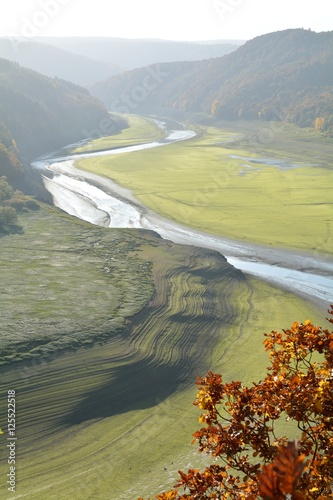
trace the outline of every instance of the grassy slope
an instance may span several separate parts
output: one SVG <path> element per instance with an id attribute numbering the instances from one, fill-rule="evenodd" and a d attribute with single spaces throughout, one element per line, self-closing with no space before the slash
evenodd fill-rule
<path id="1" fill-rule="evenodd" d="M 177 221 L 212 233 L 276 246 L 305 249 L 310 251 L 332 253 L 332 231 L 333 209 L 331 192 L 333 187 L 332 141 L 322 139 L 317 132 L 297 129 L 289 125 L 268 125 L 258 129 L 258 124 L 234 124 L 225 128 L 206 126 L 199 129 L 199 136 L 189 141 L 177 143 L 167 147 L 148 150 L 106 158 L 79 161 L 77 166 L 109 177 L 132 190 L 139 200 L 157 212 Z M 280 169 L 265 162 L 258 164 L 249 161 L 267 158 L 299 166 L 298 168 Z"/>
<path id="2" fill-rule="evenodd" d="M 149 118 L 145 118 L 132 115 L 128 115 L 127 119 L 128 121 L 129 127 L 122 130 L 121 132 L 114 135 L 103 137 L 91 141 L 83 146 L 76 148 L 73 152 L 78 153 L 115 148 L 137 144 L 145 143 L 160 139 L 163 137 L 163 130 L 157 127 L 155 123 Z"/>
<path id="3" fill-rule="evenodd" d="M 108 304 L 112 309 L 114 288 L 127 277 L 107 274 L 108 282 L 101 270 L 105 264 L 96 250 L 102 244 L 103 254 L 124 262 L 131 257 L 142 264 L 151 263 L 156 292 L 149 304 L 134 316 L 124 331 L 110 337 L 109 341 L 59 356 L 50 361 L 41 356 L 31 364 L 19 364 L 1 372 L 1 402 L 5 401 L 6 392 L 9 388 L 17 390 L 17 472 L 19 479 L 17 494 L 6 493 L 7 464 L 1 461 L 1 498 L 42 500 L 83 499 L 132 499 L 173 485 L 179 468 L 200 464 L 201 459 L 190 445 L 192 432 L 198 427 L 198 412 L 191 404 L 195 396 L 194 378 L 208 369 L 221 370 L 226 379 L 242 378 L 249 383 L 261 373 L 268 360 L 262 349 L 262 332 L 277 327 L 287 327 L 295 320 L 301 321 L 310 315 L 313 321 L 323 322 L 322 313 L 303 301 L 253 279 L 246 279 L 215 253 L 191 247 L 181 247 L 141 231 L 117 231 L 95 228 L 51 209 L 25 220 L 25 236 L 11 236 L 0 241 L 17 259 L 8 261 L 2 271 L 3 283 L 16 282 L 24 270 L 21 263 L 25 260 L 28 272 L 30 254 L 39 260 L 38 279 L 52 289 L 53 279 L 62 280 L 63 290 L 47 309 L 50 314 L 55 307 L 55 320 L 62 332 L 60 317 L 69 319 L 83 313 L 87 302 L 87 317 L 92 316 L 89 305 L 91 298 L 102 289 L 104 298 L 96 300 L 96 309 L 87 327 L 96 335 L 100 330 L 105 336 L 103 310 Z M 35 286 L 36 273 L 26 273 L 25 296 L 19 299 L 31 312 L 37 298 L 28 287 Z M 131 267 L 132 278 L 143 280 L 139 266 Z M 67 254 L 75 254 L 75 273 L 69 264 Z M 13 303 L 17 303 L 17 290 L 8 290 Z M 1 404 L 0 422 L 5 422 L 5 405 Z M 77 292 L 69 299 L 63 292 L 74 288 Z M 78 282 L 85 290 L 79 301 L 75 296 L 80 289 Z M 135 252 L 127 250 L 129 240 Z M 50 269 L 54 262 L 58 263 L 52 274 Z M 54 259 L 61 252 L 60 262 Z M 45 244 L 37 243 L 45 237 Z M 0 436 L 5 443 L 6 436 Z"/>
<path id="4" fill-rule="evenodd" d="M 49 208 L 21 217 L 25 229 L 24 234 L 0 238 L 1 302 L 1 331 L 0 364 L 47 355 L 59 350 L 89 344 L 94 340 L 115 335 L 125 327 L 126 317 L 135 314 L 149 301 L 154 292 L 154 286 L 149 264 L 135 256 L 135 251 L 141 244 L 141 240 L 128 230 L 108 231 L 74 220 L 58 211 Z"/>

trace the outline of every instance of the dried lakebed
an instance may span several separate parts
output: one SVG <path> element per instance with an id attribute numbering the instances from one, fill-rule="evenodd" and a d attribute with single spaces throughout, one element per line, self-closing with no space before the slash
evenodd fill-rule
<path id="1" fill-rule="evenodd" d="M 140 228 L 153 230 L 163 238 L 182 244 L 188 244 L 216 250 L 222 253 L 234 267 L 274 284 L 310 298 L 328 304 L 333 302 L 333 260 L 331 256 L 319 254 L 315 255 L 301 251 L 294 251 L 235 241 L 188 228 L 157 215 L 138 201 L 129 190 L 118 185 L 110 179 L 77 169 L 74 162 L 78 159 L 127 153 L 164 146 L 176 141 L 183 141 L 194 137 L 195 132 L 188 130 L 171 130 L 166 138 L 154 142 L 102 151 L 52 158 L 43 158 L 33 163 L 34 167 L 42 170 L 45 187 L 51 193 L 55 205 L 70 214 L 96 225 L 115 228 Z"/>
<path id="2" fill-rule="evenodd" d="M 131 205 L 142 228 L 153 226 L 165 239 L 145 230 L 109 229 L 88 224 L 48 207 L 39 214 L 26 215 L 27 230 L 15 247 L 20 263 L 14 261 L 11 239 L 2 244 L 7 244 L 8 267 L 13 270 L 6 276 L 15 276 L 15 285 L 22 294 L 27 293 L 18 277 L 26 271 L 25 259 L 34 258 L 35 280 L 27 273 L 26 282 L 38 292 L 38 283 L 51 292 L 49 277 L 54 279 L 56 285 L 63 281 L 63 289 L 56 288 L 54 300 L 45 305 L 52 322 L 58 306 L 59 316 L 67 320 L 73 312 L 81 317 L 82 309 L 91 318 L 97 335 L 100 324 L 100 312 L 106 308 L 105 319 L 114 317 L 112 290 L 119 283 L 119 305 L 133 303 L 139 307 L 132 284 L 135 278 L 137 289 L 154 282 L 154 293 L 129 321 L 128 326 L 117 335 L 110 334 L 101 342 L 90 342 L 60 355 L 57 351 L 50 360 L 39 356 L 35 363 L 21 365 L 2 372 L 2 389 L 5 394 L 9 386 L 17 390 L 20 413 L 19 430 L 20 434 L 19 487 L 16 498 L 39 500 L 81 500 L 85 498 L 117 500 L 151 496 L 152 492 L 171 488 L 176 481 L 178 469 L 184 467 L 203 468 L 203 459 L 191 445 L 191 435 L 198 427 L 198 413 L 191 403 L 195 397 L 195 377 L 211 369 L 223 374 L 226 380 L 242 380 L 247 384 L 266 372 L 267 358 L 262 346 L 262 332 L 280 327 L 286 328 L 296 319 L 309 317 L 321 325 L 322 314 L 306 300 L 244 274 L 229 265 L 221 255 L 202 247 L 216 246 L 222 252 L 252 261 L 261 253 L 254 248 L 200 233 L 159 218 L 136 202 L 130 194 L 105 179 L 91 177 L 88 184 L 112 197 L 111 204 L 123 202 L 121 217 Z M 100 210 L 101 225 L 112 227 L 119 210 L 115 207 L 113 212 Z M 174 244 L 169 240 L 168 232 L 181 242 L 191 233 L 195 235 L 194 246 Z M 85 193 L 76 197 L 76 210 L 81 211 L 79 200 L 86 201 L 82 214 L 91 205 L 94 218 L 94 199 L 89 203 Z M 266 251 L 265 259 L 285 264 L 281 258 Z M 78 171 L 71 176 L 78 181 L 86 181 L 85 173 Z M 302 259 L 296 265 L 308 268 L 313 264 Z M 295 255 L 290 254 L 290 268 L 295 264 Z M 58 171 L 68 166 L 58 160 Z M 37 301 L 28 291 L 29 304 Z M 63 196 L 66 190 L 60 187 L 55 190 Z M 2 480 L 6 481 L 6 471 L 0 471 Z M 152 271 L 151 277 L 146 274 L 147 264 Z M 138 269 L 143 280 L 136 279 Z M 84 297 L 75 292 L 82 288 Z M 68 199 L 75 195 L 67 190 Z M 118 225 L 127 224 L 126 217 Z M 17 295 L 12 302 L 21 302 Z M 49 176 L 59 177 L 49 170 Z M 41 266 L 41 255 L 45 257 Z"/>

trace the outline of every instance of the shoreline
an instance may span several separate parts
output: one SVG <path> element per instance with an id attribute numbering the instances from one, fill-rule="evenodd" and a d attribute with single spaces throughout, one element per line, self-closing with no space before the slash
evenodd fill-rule
<path id="1" fill-rule="evenodd" d="M 74 163 L 81 158 L 107 156 L 164 146 L 176 142 L 190 139 L 196 135 L 195 131 L 185 129 L 183 125 L 177 124 L 183 128 L 171 129 L 165 128 L 166 136 L 161 140 L 152 142 L 95 152 L 90 152 L 64 156 L 45 156 L 32 163 L 33 167 L 40 171 L 45 188 L 51 193 L 54 205 L 72 215 L 99 226 L 117 228 L 135 228 L 153 231 L 164 239 L 178 244 L 195 246 L 217 251 L 232 262 L 233 266 L 246 274 L 263 280 L 318 302 L 333 303 L 333 255 L 296 249 L 276 247 L 234 239 L 213 234 L 186 226 L 156 213 L 138 200 L 131 190 L 118 184 L 110 178 L 91 172 L 77 168 Z"/>
<path id="2" fill-rule="evenodd" d="M 332 276 L 333 270 L 333 256 L 326 254 L 308 252 L 304 250 L 292 249 L 277 247 L 270 247 L 263 245 L 234 239 L 205 232 L 194 228 L 188 227 L 174 221 L 168 219 L 146 207 L 136 198 L 130 190 L 116 183 L 112 179 L 77 168 L 74 164 L 74 160 L 69 160 L 64 162 L 58 163 L 56 168 L 50 170 L 56 173 L 65 173 L 75 178 L 82 178 L 88 181 L 92 181 L 94 185 L 113 197 L 132 206 L 140 212 L 142 225 L 142 229 L 154 229 L 150 226 L 154 223 L 161 224 L 161 229 L 166 231 L 170 228 L 178 230 L 177 238 L 181 244 L 188 244 L 186 240 L 186 235 L 190 233 L 203 240 L 199 246 L 204 246 L 211 249 L 214 243 L 219 246 L 219 250 L 223 245 L 229 256 L 238 257 L 244 260 L 251 260 L 255 262 L 261 261 L 274 266 L 280 266 L 309 273 L 315 273 L 319 271 L 324 276 Z"/>
<path id="3" fill-rule="evenodd" d="M 44 177 L 49 186 L 50 192 L 54 191 L 55 205 L 69 213 L 68 198 L 74 197 L 72 201 L 76 213 L 71 214 L 93 224 L 109 227 L 137 228 L 151 230 L 155 232 L 165 239 L 179 244 L 196 246 L 216 250 L 231 261 L 232 265 L 245 273 L 267 281 L 279 287 L 306 297 L 322 307 L 323 302 L 327 302 L 328 307 L 333 300 L 333 256 L 323 254 L 312 254 L 306 251 L 268 247 L 258 244 L 233 240 L 187 227 L 167 219 L 144 206 L 133 194 L 130 190 L 115 183 L 112 179 L 79 169 L 74 164 L 74 159 L 49 164 L 48 169 L 54 173 L 54 178 Z M 65 189 L 69 189 L 69 193 L 57 206 L 56 192 L 64 193 Z M 55 180 L 63 178 L 69 183 L 69 188 L 62 185 L 55 186 Z M 77 182 L 82 183 L 86 190 L 84 194 L 75 192 Z M 314 277 L 319 283 L 310 283 Z M 68 203 L 66 207 L 60 205 Z"/>

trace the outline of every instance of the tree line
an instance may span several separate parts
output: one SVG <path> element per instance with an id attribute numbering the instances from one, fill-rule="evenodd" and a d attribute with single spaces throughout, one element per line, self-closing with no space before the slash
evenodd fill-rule
<path id="1" fill-rule="evenodd" d="M 149 72 L 157 72 L 163 76 L 153 90 L 153 88 L 141 99 L 135 100 L 135 108 L 129 111 L 151 113 L 166 109 L 176 109 L 191 112 L 204 112 L 225 120 L 282 120 L 291 122 L 303 127 L 314 127 L 317 119 L 321 120 L 321 129 L 333 137 L 333 32 L 316 33 L 309 30 L 291 29 L 261 36 L 249 41 L 231 53 L 223 56 L 202 61 L 177 63 L 167 63 L 151 66 Z M 92 92 L 104 101 L 110 110 L 116 109 L 124 96 L 131 96 L 135 89 L 143 83 L 148 68 L 140 68 L 113 77 L 106 81 L 91 87 Z"/>

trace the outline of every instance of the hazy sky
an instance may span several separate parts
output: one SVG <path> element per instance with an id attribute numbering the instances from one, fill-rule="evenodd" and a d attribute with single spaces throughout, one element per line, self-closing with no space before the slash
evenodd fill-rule
<path id="1" fill-rule="evenodd" d="M 310 28 L 314 31 L 328 31 L 333 29 L 333 0 L 327 0 L 116 0 L 9 0 L 0 19 L 0 36 L 21 36 L 28 38 L 38 36 L 103 36 L 133 38 L 158 38 L 174 40 L 187 40 L 250 39 L 261 34 L 289 28 Z"/>

